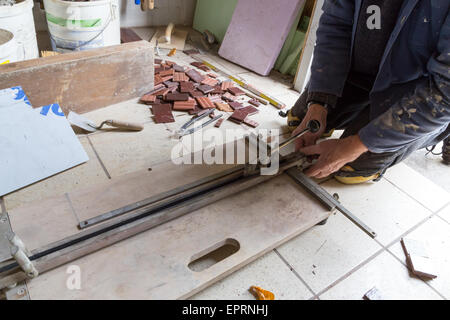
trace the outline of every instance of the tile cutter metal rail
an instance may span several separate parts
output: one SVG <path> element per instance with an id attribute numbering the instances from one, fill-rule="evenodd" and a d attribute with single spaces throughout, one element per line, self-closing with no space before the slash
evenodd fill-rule
<path id="1" fill-rule="evenodd" d="M 330 195 L 313 181 L 302 174 L 297 168 L 305 166 L 306 158 L 299 153 L 281 157 L 278 173 L 274 175 L 259 175 L 262 165 L 239 165 L 233 168 L 167 192 L 121 208 L 121 214 L 117 216 L 112 215 L 108 220 L 106 216 L 99 218 L 101 224 L 84 230 L 79 233 L 48 245 L 29 253 L 23 245 L 15 246 L 15 258 L 0 262 L 0 289 L 1 289 L 50 270 L 98 250 L 181 216 L 266 181 L 285 172 L 297 182 L 317 197 L 330 212 L 342 206 L 334 201 Z M 15 244 L 20 244 L 21 240 L 16 237 Z M 16 258 L 19 251 L 20 259 Z M 373 232 L 367 234 L 374 236 Z M 361 224 L 361 229 L 366 226 Z"/>

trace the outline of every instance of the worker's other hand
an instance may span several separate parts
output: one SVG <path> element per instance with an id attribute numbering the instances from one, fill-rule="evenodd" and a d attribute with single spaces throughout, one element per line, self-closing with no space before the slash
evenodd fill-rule
<path id="1" fill-rule="evenodd" d="M 307 125 L 310 120 L 316 120 L 320 122 L 320 128 L 318 132 L 314 133 L 307 132 L 298 138 L 295 142 L 295 150 L 297 151 L 301 148 L 312 145 L 314 145 L 317 140 L 321 137 L 325 130 L 326 126 L 327 113 L 327 109 L 321 105 L 317 104 L 311 104 L 309 107 L 307 112 L 300 125 L 292 132 L 292 136 L 305 129 Z"/>
<path id="2" fill-rule="evenodd" d="M 319 155 L 317 162 L 306 170 L 305 174 L 310 177 L 321 178 L 325 177 L 337 171 L 348 163 L 354 161 L 362 154 L 368 150 L 366 146 L 363 144 L 358 135 L 354 135 L 341 139 L 331 139 L 323 141 L 318 144 L 301 148 L 299 151 L 307 155 Z"/>

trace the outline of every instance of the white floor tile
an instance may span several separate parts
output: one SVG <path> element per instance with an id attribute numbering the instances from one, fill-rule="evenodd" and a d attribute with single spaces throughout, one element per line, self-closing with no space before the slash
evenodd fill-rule
<path id="1" fill-rule="evenodd" d="M 283 94 L 281 94 L 273 97 L 275 98 L 286 104 L 286 110 L 288 110 L 292 107 L 294 106 L 300 95 L 300 93 L 290 89 L 286 89 Z"/>
<path id="2" fill-rule="evenodd" d="M 424 299 L 443 299 L 437 294 L 422 281 L 409 276 L 407 268 L 387 252 L 383 252 L 365 265 L 318 297 L 322 299 L 357 300 L 361 300 L 366 292 L 375 286 L 379 291 L 383 298 L 387 300 L 394 299 Z"/>
<path id="3" fill-rule="evenodd" d="M 431 280 L 426 280 L 429 284 L 448 299 L 450 299 L 450 225 L 444 221 L 437 217 L 433 217 L 408 235 L 404 237 L 422 241 L 427 245 L 430 256 L 437 271 L 438 277 Z M 392 252 L 402 261 L 406 263 L 405 254 L 399 241 L 387 249 Z"/>
<path id="4" fill-rule="evenodd" d="M 326 224 L 322 226 L 316 226 L 292 240 L 276 249 L 298 273 L 316 294 L 344 275 L 382 248 L 380 246 L 340 213 L 335 215 L 330 216 Z"/>
<path id="5" fill-rule="evenodd" d="M 102 122 L 109 119 L 122 121 L 131 122 L 143 123 L 152 122 L 152 113 L 149 105 L 142 104 L 138 103 L 139 98 L 129 100 L 112 105 L 102 108 L 86 113 L 82 114 L 82 116 L 94 122 L 98 125 Z M 109 128 L 112 129 L 106 125 L 97 133 L 103 132 Z"/>
<path id="6" fill-rule="evenodd" d="M 242 73 L 238 75 L 245 80 L 249 84 L 253 86 L 259 90 L 262 91 L 272 97 L 279 96 L 286 94 L 292 85 L 288 82 L 283 83 L 273 76 L 264 77 L 250 72 L 246 73 Z"/>
<path id="7" fill-rule="evenodd" d="M 172 139 L 173 134 L 171 131 L 180 127 L 182 123 L 187 119 L 183 121 L 165 124 L 145 123 L 144 130 L 137 132 L 114 131 L 98 134 L 90 135 L 89 137 L 93 145 L 112 178 L 113 177 L 124 174 L 147 168 L 157 163 L 170 160 L 172 147 L 177 144 L 177 140 Z"/>
<path id="8" fill-rule="evenodd" d="M 415 151 L 403 162 L 444 189 L 448 192 L 450 192 L 450 181 L 449 176 L 450 166 L 445 164 L 442 159 L 442 155 L 434 155 L 426 151 L 426 149 L 423 149 Z M 434 153 L 441 153 L 443 142 L 437 144 Z"/>
<path id="9" fill-rule="evenodd" d="M 434 212 L 442 208 L 446 204 L 450 202 L 450 193 L 445 190 L 410 167 L 403 163 L 401 163 L 389 169 L 388 169 L 384 177 L 393 184 L 429 209 Z"/>
<path id="10" fill-rule="evenodd" d="M 108 180 L 108 178 L 86 137 L 79 137 L 80 141 L 89 157 L 89 160 L 85 163 L 28 186 L 5 196 L 4 199 L 7 210 L 20 206 L 33 201 L 50 197 L 62 194 L 81 188 Z"/>
<path id="11" fill-rule="evenodd" d="M 360 219 L 377 233 L 377 240 L 386 245 L 428 216 L 431 212 L 419 204 L 394 186 L 389 182 L 383 179 L 378 182 L 372 182 L 356 185 L 344 185 L 332 179 L 320 185 L 332 194 L 338 193 L 340 202 L 356 216 Z"/>
<path id="12" fill-rule="evenodd" d="M 227 277 L 195 295 L 190 299 L 199 300 L 211 299 L 216 300 L 228 299 L 245 300 L 256 300 L 248 290 L 252 284 L 274 293 L 276 300 L 298 299 L 303 300 L 311 298 L 313 295 L 280 258 L 273 251 L 246 266 Z"/>
<path id="13" fill-rule="evenodd" d="M 438 215 L 450 224 L 450 205 L 447 206 L 443 209 L 440 211 L 439 211 Z"/>

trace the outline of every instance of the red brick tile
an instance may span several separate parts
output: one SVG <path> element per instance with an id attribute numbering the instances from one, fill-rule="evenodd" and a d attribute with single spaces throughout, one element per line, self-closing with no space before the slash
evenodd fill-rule
<path id="1" fill-rule="evenodd" d="M 173 75 L 170 75 L 162 77 L 162 81 L 165 82 L 173 79 Z"/>
<path id="2" fill-rule="evenodd" d="M 210 78 L 211 77 L 205 77 L 201 83 L 207 85 L 211 86 L 212 87 L 216 86 L 218 84 L 218 80 Z"/>
<path id="3" fill-rule="evenodd" d="M 200 73 L 193 69 L 186 71 L 186 75 L 192 80 L 195 82 L 200 83 L 201 83 L 204 78 L 204 76 L 200 74 Z"/>
<path id="4" fill-rule="evenodd" d="M 203 97 L 204 95 L 203 93 L 197 90 L 193 90 L 188 93 L 192 96 L 191 97 L 195 98 L 199 97 Z"/>
<path id="5" fill-rule="evenodd" d="M 171 105 L 169 104 L 158 104 L 152 106 L 152 112 L 154 116 L 154 121 L 157 123 L 166 123 L 175 122 L 171 109 Z"/>
<path id="6" fill-rule="evenodd" d="M 221 84 L 221 89 L 223 90 L 227 90 L 232 87 L 234 87 L 234 82 L 232 81 L 223 81 Z"/>
<path id="7" fill-rule="evenodd" d="M 180 82 L 180 92 L 184 93 L 188 93 L 194 90 L 194 86 L 192 82 Z"/>
<path id="8" fill-rule="evenodd" d="M 196 99 L 200 106 L 204 109 L 206 109 L 215 108 L 214 104 L 211 102 L 209 98 L 205 97 L 196 97 Z"/>
<path id="9" fill-rule="evenodd" d="M 218 119 L 214 126 L 218 128 L 219 128 L 224 120 L 225 119 L 221 118 L 219 119 Z"/>
<path id="10" fill-rule="evenodd" d="M 240 103 L 238 102 L 229 102 L 229 104 L 231 107 L 232 108 L 235 110 L 240 109 L 245 107 Z"/>
<path id="11" fill-rule="evenodd" d="M 174 71 L 177 72 L 183 72 L 184 74 L 185 69 L 184 67 L 176 64 L 173 66 Z"/>
<path id="12" fill-rule="evenodd" d="M 220 95 L 214 95 L 210 94 L 209 96 L 208 94 L 208 98 L 212 101 L 211 102 L 215 103 L 216 102 L 223 102 Z"/>
<path id="13" fill-rule="evenodd" d="M 226 93 L 222 95 L 222 99 L 226 100 L 227 101 L 234 102 L 236 99 L 236 97 L 231 94 L 232 93 L 227 92 Z"/>
<path id="14" fill-rule="evenodd" d="M 189 77 L 183 72 L 175 72 L 174 74 L 173 81 L 178 82 L 185 82 L 189 81 Z"/>
<path id="15" fill-rule="evenodd" d="M 173 110 L 185 111 L 188 110 L 194 110 L 195 108 L 196 102 L 193 100 L 190 100 L 186 101 L 175 101 L 173 105 Z"/>
<path id="16" fill-rule="evenodd" d="M 160 72 L 159 71 L 159 75 L 160 77 L 173 76 L 174 74 L 174 70 L 172 69 L 167 69 L 169 70 L 164 70 Z"/>
<path id="17" fill-rule="evenodd" d="M 249 115 L 252 115 L 259 112 L 259 110 L 252 106 L 247 106 L 238 110 L 241 111 L 245 112 Z"/>
<path id="18" fill-rule="evenodd" d="M 245 118 L 243 122 L 245 122 L 243 123 L 251 127 L 255 128 L 260 125 L 259 124 L 259 123 L 251 119 L 250 120 L 249 117 Z"/>
<path id="19" fill-rule="evenodd" d="M 164 84 L 167 88 L 178 87 L 179 83 L 178 82 L 174 82 L 169 80 L 167 81 L 165 81 Z"/>
<path id="20" fill-rule="evenodd" d="M 189 99 L 189 95 L 186 93 L 167 93 L 165 97 L 164 96 L 164 100 L 169 101 L 186 101 Z"/>
<path id="21" fill-rule="evenodd" d="M 199 86 L 198 85 L 197 90 L 198 90 L 204 93 L 205 94 L 209 93 L 215 90 L 214 89 L 214 88 L 208 85 L 204 84 Z"/>
<path id="22" fill-rule="evenodd" d="M 163 80 L 161 76 L 157 75 L 155 75 L 154 78 L 154 84 L 157 85 L 163 83 Z"/>
<path id="23" fill-rule="evenodd" d="M 255 99 L 251 99 L 247 102 L 257 107 L 259 107 L 261 103 L 257 100 Z"/>
<path id="24" fill-rule="evenodd" d="M 232 115 L 231 115 L 229 119 L 233 121 L 233 120 L 238 123 L 242 123 L 245 119 L 247 116 L 249 114 L 241 110 L 243 109 L 237 109 L 239 110 L 235 110 Z"/>
<path id="25" fill-rule="evenodd" d="M 147 94 L 143 96 L 140 99 L 141 102 L 147 104 L 149 104 L 155 102 L 156 98 L 156 96 L 151 94 Z"/>
<path id="26" fill-rule="evenodd" d="M 155 95 L 157 97 L 163 96 L 167 94 L 170 90 L 171 89 L 164 88 L 152 94 Z"/>
<path id="27" fill-rule="evenodd" d="M 224 93 L 223 90 L 222 90 L 220 85 L 216 85 L 215 87 L 214 85 L 214 91 L 210 92 L 213 94 L 217 94 L 222 95 Z"/>
<path id="28" fill-rule="evenodd" d="M 237 87 L 232 87 L 227 89 L 228 91 L 229 92 L 235 96 L 238 96 L 243 95 L 246 93 Z"/>
<path id="29" fill-rule="evenodd" d="M 232 109 L 228 103 L 225 103 L 215 102 L 216 108 L 221 111 L 228 112 L 233 112 L 233 107 Z"/>
<path id="30" fill-rule="evenodd" d="M 200 62 L 193 62 L 190 64 L 204 71 L 209 71 L 210 69 L 209 67 L 204 64 Z"/>

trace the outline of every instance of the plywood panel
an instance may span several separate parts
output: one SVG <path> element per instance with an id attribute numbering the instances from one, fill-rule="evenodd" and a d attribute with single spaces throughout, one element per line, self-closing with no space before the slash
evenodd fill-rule
<path id="1" fill-rule="evenodd" d="M 329 213 L 317 203 L 289 178 L 283 175 L 249 190 L 225 199 L 92 254 L 69 264 L 79 266 L 81 273 L 81 290 L 69 290 L 66 285 L 68 275 L 66 266 L 59 267 L 27 283 L 32 299 L 159 299 L 169 299 L 186 298 L 243 266 L 275 247 L 297 235 L 327 217 Z M 227 239 L 236 239 L 240 245 L 239 251 L 207 269 L 200 272 L 189 270 L 188 265 L 195 255 L 222 242 Z"/>
<path id="2" fill-rule="evenodd" d="M 8 64 L 0 66 L 0 89 L 21 85 L 33 106 L 37 107 L 58 102 L 66 115 L 70 109 L 78 113 L 83 113 L 126 100 L 140 96 L 153 88 L 153 47 L 146 41 L 139 41 L 108 47 L 93 50 L 76 52 Z"/>

